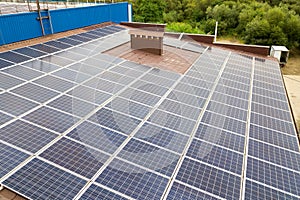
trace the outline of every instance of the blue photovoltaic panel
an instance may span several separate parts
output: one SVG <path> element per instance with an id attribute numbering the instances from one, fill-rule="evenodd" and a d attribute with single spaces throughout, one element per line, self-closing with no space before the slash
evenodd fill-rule
<path id="1" fill-rule="evenodd" d="M 176 179 L 184 183 L 186 183 L 195 187 L 227 199 L 239 199 L 240 195 L 240 188 L 241 180 L 239 176 L 233 175 L 229 173 L 209 166 L 195 161 L 188 158 L 185 158 L 180 169 Z"/>
<path id="2" fill-rule="evenodd" d="M 74 198 L 76 195 L 83 187 L 87 182 L 76 176 L 56 167 L 38 159 L 34 159 L 3 182 L 3 184 L 9 188 L 10 188 L 23 194 L 23 195 L 32 199 L 63 199 L 67 197 L 70 199 Z"/>
<path id="3" fill-rule="evenodd" d="M 47 107 L 42 107 L 32 112 L 24 117 L 22 117 L 26 120 L 44 127 L 57 132 L 62 133 L 72 126 L 79 120 L 77 117 L 67 114 L 61 112 Z"/>
<path id="4" fill-rule="evenodd" d="M 66 135 L 69 137 L 76 140 L 106 152 L 112 154 L 114 153 L 125 140 L 127 137 L 125 136 L 97 125 L 90 122 L 84 122 L 78 126 L 69 133 Z"/>
<path id="5" fill-rule="evenodd" d="M 8 90 L 6 89 L 11 89 L 11 88 L 16 86 L 24 82 L 24 81 L 13 77 L 5 74 L 1 72 L 0 73 L 0 88 L 4 89 Z"/>
<path id="6" fill-rule="evenodd" d="M 64 138 L 62 138 L 57 142 L 46 150 L 40 156 L 50 161 L 68 169 L 84 176 L 88 178 L 92 178 L 94 174 L 98 171 L 103 164 L 109 157 L 108 155 L 102 153 L 90 148 L 86 146 L 72 141 Z"/>
<path id="7" fill-rule="evenodd" d="M 298 141 L 278 63 L 272 60 L 256 58 L 215 48 L 207 48 L 191 42 L 165 40 L 172 46 L 180 44 L 181 48 L 202 53 L 184 75 L 132 62 L 103 52 L 127 43 L 130 38 L 127 31 L 111 34 L 125 29 L 117 26 L 111 26 L 88 31 L 80 34 L 6 52 L 0 54 L 0 147 L 1 151 L 0 166 L 0 184 L 30 199 L 117 199 L 287 199 L 300 199 L 300 193 L 300 157 Z"/>
<path id="8" fill-rule="evenodd" d="M 214 197 L 199 191 L 191 188 L 185 185 L 175 182 L 174 182 L 169 193 L 167 197 L 167 200 L 172 200 L 185 199 L 189 199 L 206 200 L 216 200 L 218 199 Z"/>
<path id="9" fill-rule="evenodd" d="M 97 186 L 93 184 L 93 185 L 90 186 L 81 197 L 80 199 L 83 200 L 87 199 L 100 200 L 106 199 L 107 200 L 126 200 L 128 199 L 117 194 L 102 188 Z"/>
<path id="10" fill-rule="evenodd" d="M 30 156 L 27 154 L 13 148 L 0 142 L 0 178 L 1 178 L 12 170 Z"/>
<path id="11" fill-rule="evenodd" d="M 0 109 L 8 113 L 13 115 L 18 116 L 30 110 L 39 105 L 39 104 L 33 102 L 17 96 L 10 93 L 2 93 L 4 94 L 0 94 Z"/>
<path id="12" fill-rule="evenodd" d="M 57 137 L 57 135 L 49 131 L 23 121 L 18 120 L 0 129 L 0 133 L 1 139 L 2 140 L 21 148 L 33 153 L 35 153 Z"/>
<path id="13" fill-rule="evenodd" d="M 19 63 L 24 62 L 31 59 L 30 57 L 23 55 L 10 51 L 11 52 L 6 52 L 0 53 L 0 57 L 1 59 L 16 63 Z"/>
<path id="14" fill-rule="evenodd" d="M 97 182 L 103 185 L 125 194 L 133 198 L 140 199 L 140 198 L 145 199 L 158 199 L 162 196 L 165 189 L 168 183 L 168 179 L 130 164 L 120 160 L 114 159 L 110 164 L 101 174 L 96 181 Z"/>
<path id="15" fill-rule="evenodd" d="M 16 65 L 18 66 L 11 67 L 3 70 L 3 72 L 4 72 L 11 75 L 21 78 L 21 79 L 30 80 L 40 76 L 44 74 L 43 73 L 23 66 L 21 65 Z"/>
<path id="16" fill-rule="evenodd" d="M 0 69 L 13 65 L 13 63 L 2 59 L 0 59 Z"/>
<path id="17" fill-rule="evenodd" d="M 118 157 L 125 159 L 134 163 L 152 170 L 160 172 L 165 175 L 170 176 L 171 176 L 176 166 L 174 163 L 176 164 L 180 156 L 165 150 L 134 139 L 131 139 L 123 149 L 118 155 Z M 153 162 L 154 159 L 157 162 Z"/>
<path id="18" fill-rule="evenodd" d="M 243 155 L 223 148 L 216 146 L 210 144 L 206 142 L 204 142 L 194 139 L 191 144 L 187 153 L 187 156 L 191 157 L 198 160 L 202 161 L 223 169 L 233 172 L 237 174 L 241 174 L 242 168 L 243 159 Z"/>
<path id="19" fill-rule="evenodd" d="M 31 83 L 27 83 L 27 84 L 21 86 L 11 91 L 11 92 L 25 97 L 29 99 L 33 100 L 37 102 L 43 103 L 51 99 L 59 94 L 59 93 L 53 91 L 39 86 Z"/>
<path id="20" fill-rule="evenodd" d="M 0 125 L 1 125 L 11 120 L 12 119 L 14 118 L 10 116 L 1 112 L 0 113 Z"/>
<path id="21" fill-rule="evenodd" d="M 24 55 L 29 56 L 33 58 L 36 58 L 44 55 L 47 53 L 43 52 L 27 47 L 23 47 L 25 48 L 22 48 L 14 50 L 13 51 L 17 52 Z"/>

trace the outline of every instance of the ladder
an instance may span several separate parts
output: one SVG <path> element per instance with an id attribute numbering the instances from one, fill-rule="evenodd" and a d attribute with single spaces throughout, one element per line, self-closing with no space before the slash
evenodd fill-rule
<path id="1" fill-rule="evenodd" d="M 37 4 L 37 9 L 38 15 L 37 20 L 39 20 L 41 27 L 42 31 L 42 35 L 44 36 L 49 34 L 53 34 L 53 30 L 51 18 L 49 9 L 47 4 L 47 9 L 41 9 L 40 7 L 39 0 L 36 0 Z"/>

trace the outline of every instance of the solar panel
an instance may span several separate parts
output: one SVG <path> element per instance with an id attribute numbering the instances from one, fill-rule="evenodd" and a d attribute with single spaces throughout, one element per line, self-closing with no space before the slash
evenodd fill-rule
<path id="1" fill-rule="evenodd" d="M 0 184 L 30 199 L 216 199 L 300 199 L 300 153 L 295 129 L 278 64 L 271 60 L 265 60 L 238 54 L 215 48 L 208 48 L 189 42 L 169 39 L 163 40 L 166 44 L 188 50 L 200 52 L 198 58 L 186 73 L 180 74 L 139 64 L 103 53 L 104 51 L 128 42 L 129 38 L 126 29 L 115 26 L 100 28 L 76 35 L 3 53 L 0 58 Z"/>

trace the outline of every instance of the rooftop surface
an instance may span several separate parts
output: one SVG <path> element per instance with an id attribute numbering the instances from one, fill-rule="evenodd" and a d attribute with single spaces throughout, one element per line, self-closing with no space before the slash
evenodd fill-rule
<path id="1" fill-rule="evenodd" d="M 300 161 L 299 145 L 279 66 L 277 62 L 216 48 L 211 48 L 194 43 L 170 38 L 165 39 L 166 50 L 177 55 L 178 60 L 190 60 L 187 56 L 195 58 L 188 69 L 179 73 L 162 68 L 158 65 L 128 61 L 132 52 L 126 53 L 122 56 L 111 53 L 129 42 L 128 30 L 115 26 L 109 26 L 40 44 L 1 53 L 0 90 L 0 137 L 0 182 L 7 188 L 31 199 L 47 198 L 60 199 L 64 198 L 87 199 L 105 198 L 118 199 L 194 199 L 198 198 L 211 199 L 281 199 L 299 199 Z M 138 58 L 142 57 L 143 53 L 139 51 Z M 177 56 L 169 56 L 173 59 Z"/>

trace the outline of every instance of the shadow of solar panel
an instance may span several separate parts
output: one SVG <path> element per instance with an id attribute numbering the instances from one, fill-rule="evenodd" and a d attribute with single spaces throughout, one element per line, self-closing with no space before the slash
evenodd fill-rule
<path id="1" fill-rule="evenodd" d="M 157 171 L 163 173 L 164 175 L 171 176 L 174 170 L 179 159 L 179 155 L 170 152 L 165 150 L 145 143 L 137 140 L 135 139 L 131 139 L 122 150 L 118 155 L 118 157 L 122 158 L 131 162 L 155 171 Z"/>
<path id="2" fill-rule="evenodd" d="M 168 90 L 167 88 L 160 86 L 156 84 L 151 83 L 139 80 L 137 81 L 130 86 L 132 87 L 139 90 L 154 94 L 159 96 L 163 96 Z"/>
<path id="3" fill-rule="evenodd" d="M 82 99 L 94 104 L 100 105 L 109 99 L 112 95 L 107 93 L 96 90 L 95 89 L 80 85 L 67 93 L 68 94 L 75 97 Z"/>
<path id="4" fill-rule="evenodd" d="M 0 69 L 13 65 L 14 65 L 14 63 L 4 60 L 0 59 Z"/>
<path id="5" fill-rule="evenodd" d="M 150 122 L 159 125 L 163 127 L 169 128 L 173 130 L 178 131 L 185 134 L 190 135 L 196 123 L 196 122 L 182 117 L 165 112 L 158 110 L 156 110 L 150 117 L 148 120 Z"/>
<path id="6" fill-rule="evenodd" d="M 44 43 L 44 44 L 55 48 L 62 49 L 66 49 L 72 47 L 72 46 L 67 44 L 61 43 L 57 41 L 52 41 L 54 40 L 47 42 Z"/>
<path id="7" fill-rule="evenodd" d="M 66 44 L 68 44 L 72 46 L 74 46 L 82 43 L 82 41 L 79 41 L 71 39 L 67 37 L 63 38 L 57 39 L 58 42 L 62 42 Z"/>
<path id="8" fill-rule="evenodd" d="M 109 156 L 86 146 L 72 141 L 65 138 L 62 138 L 57 142 L 53 145 L 44 151 L 40 156 L 70 170 L 88 178 L 92 178 L 97 171 L 102 167 L 104 163 L 108 160 Z"/>
<path id="9" fill-rule="evenodd" d="M 104 199 L 109 200 L 124 200 L 128 199 L 124 197 L 112 192 L 97 186 L 93 184 L 84 192 L 80 199 L 83 200 L 87 199 L 102 200 Z"/>
<path id="10" fill-rule="evenodd" d="M 178 153 L 182 153 L 188 141 L 188 137 L 186 136 L 161 127 L 157 126 L 147 123 L 145 123 L 137 132 L 134 136 L 134 137 L 151 143 L 165 148 L 174 151 Z"/>
<path id="11" fill-rule="evenodd" d="M 18 85 L 24 82 L 24 81 L 13 77 L 5 74 L 1 72 L 0 73 L 0 88 L 5 89 L 9 89 Z"/>
<path id="12" fill-rule="evenodd" d="M 282 192 L 265 186 L 266 185 L 259 184 L 255 182 L 248 180 L 246 180 L 245 193 L 245 200 L 260 199 L 285 199 L 296 200 L 299 198 L 288 194 Z"/>
<path id="13" fill-rule="evenodd" d="M 46 72 L 46 73 L 51 72 L 60 68 L 61 67 L 54 64 L 46 62 L 43 62 L 39 60 L 33 60 L 35 61 L 31 61 L 23 64 L 25 66 L 39 71 Z"/>
<path id="14" fill-rule="evenodd" d="M 218 128 L 206 125 L 202 123 L 200 123 L 197 130 L 195 134 L 195 137 L 213 144 L 221 145 L 221 146 L 237 151 L 242 152 L 240 153 L 244 152 L 244 142 L 245 138 L 243 136 L 231 133 Z"/>
<path id="15" fill-rule="evenodd" d="M 125 99 L 118 97 L 116 98 L 115 98 L 108 104 L 104 107 L 110 108 L 110 110 L 118 111 L 125 114 L 142 119 L 149 113 L 151 108 L 147 106 Z"/>
<path id="16" fill-rule="evenodd" d="M 78 192 L 83 188 L 86 182 L 80 178 L 63 170 L 37 159 L 33 159 L 32 161 L 23 167 L 3 182 L 5 186 L 14 190 L 23 195 L 32 199 L 63 199 L 65 196 L 71 199 L 75 197 Z"/>
<path id="17" fill-rule="evenodd" d="M 132 133 L 132 132 L 138 125 L 141 121 L 128 116 L 123 114 L 112 111 L 105 108 L 102 108 L 89 118 L 89 120 L 98 124 L 112 129 L 126 134 L 128 135 Z"/>
<path id="18" fill-rule="evenodd" d="M 300 181 L 300 176 L 299 172 L 292 171 L 285 168 L 282 168 L 278 166 L 268 163 L 249 157 L 248 156 L 247 167 L 247 178 L 254 180 L 279 189 L 290 193 L 295 195 L 300 196 L 300 191 L 298 186 Z"/>
<path id="19" fill-rule="evenodd" d="M 0 94 L 0 108 L 1 110 L 16 116 L 20 115 L 24 113 L 37 106 L 38 106 L 38 104 L 25 99 L 14 95 L 9 93 L 2 93 L 4 94 Z"/>
<path id="20" fill-rule="evenodd" d="M 96 148 L 111 154 L 113 154 L 124 141 L 127 137 L 118 133 L 115 132 L 89 122 L 84 122 L 78 126 L 71 131 L 71 132 L 67 134 L 67 136 Z"/>
<path id="21" fill-rule="evenodd" d="M 219 196 L 226 199 L 239 199 L 240 195 L 240 191 L 241 177 L 233 175 L 226 172 L 203 164 L 187 158 L 185 158 L 177 175 L 176 178 L 178 180 L 200 189 L 211 193 Z"/>
<path id="22" fill-rule="evenodd" d="M 47 130 L 40 128 L 36 126 L 22 121 L 18 120 L 0 129 L 0 133 L 1 137 L 2 140 L 33 153 L 35 153 L 57 137 L 57 135 Z"/>
<path id="23" fill-rule="evenodd" d="M 36 44 L 38 45 L 28 46 L 31 48 L 47 53 L 53 53 L 61 50 L 50 46 L 49 46 L 42 44 Z"/>
<path id="24" fill-rule="evenodd" d="M 120 94 L 120 96 L 137 102 L 140 103 L 150 106 L 154 106 L 160 99 L 160 97 L 152 95 L 148 93 L 143 92 L 138 90 L 135 90 L 131 88 L 128 88 Z"/>
<path id="25" fill-rule="evenodd" d="M 11 61 L 9 62 L 19 63 L 24 62 L 28 60 L 33 59 L 27 56 L 23 55 L 10 51 L 9 51 L 7 52 L 0 53 L 0 58 L 6 60 Z"/>
<path id="26" fill-rule="evenodd" d="M 40 76 L 44 74 L 38 71 L 32 70 L 26 67 L 20 65 L 16 65 L 18 66 L 11 67 L 3 70 L 3 72 L 4 72 L 11 75 L 21 78 L 21 79 L 30 80 Z"/>
<path id="27" fill-rule="evenodd" d="M 296 139 L 295 141 L 295 136 L 288 135 L 283 133 L 276 132 L 276 131 L 265 128 L 251 124 L 250 125 L 249 137 L 265 142 L 278 146 L 295 151 L 298 151 L 299 149 L 298 144 Z"/>
<path id="28" fill-rule="evenodd" d="M 246 128 L 246 124 L 244 121 L 240 121 L 235 119 L 229 118 L 225 116 L 214 113 L 213 113 L 206 111 L 203 116 L 201 120 L 201 122 L 205 123 L 209 125 L 214 126 L 218 128 L 233 132 L 241 135 L 245 135 Z"/>
<path id="29" fill-rule="evenodd" d="M 168 195 L 166 199 L 169 200 L 188 199 L 207 200 L 216 200 L 218 199 L 214 197 L 204 193 L 191 188 L 185 185 L 180 184 L 176 182 L 174 182 Z"/>
<path id="30" fill-rule="evenodd" d="M 162 195 L 169 180 L 165 178 L 145 170 L 138 167 L 117 159 L 114 159 L 108 166 L 100 175 L 97 179 L 96 182 L 113 189 L 117 191 L 125 194 L 133 198 L 140 199 L 159 199 Z"/>
<path id="31" fill-rule="evenodd" d="M 76 84 L 59 78 L 54 77 L 54 76 L 49 75 L 44 77 L 43 77 L 34 81 L 34 83 L 41 85 L 45 87 L 47 87 L 60 92 L 63 92 L 75 86 L 76 86 Z"/>
<path id="32" fill-rule="evenodd" d="M 7 174 L 21 163 L 26 159 L 30 156 L 29 155 L 13 148 L 5 144 L 1 143 L 0 144 L 0 178 L 1 178 Z"/>
<path id="33" fill-rule="evenodd" d="M 37 51 L 39 50 L 32 49 L 28 47 L 26 47 L 22 48 L 13 50 L 14 51 L 24 55 L 29 56 L 33 58 L 36 58 L 42 56 L 46 54 L 45 52 Z"/>
<path id="34" fill-rule="evenodd" d="M 200 140 L 194 139 L 191 144 L 187 153 L 187 156 L 201 161 L 217 167 L 220 168 L 230 171 L 238 175 L 242 173 L 243 155 L 244 154 L 239 154 L 235 152 L 216 146 Z"/>
<path id="35" fill-rule="evenodd" d="M 248 154 L 251 156 L 276 164 L 287 167 L 287 168 L 292 169 L 296 171 L 300 171 L 300 155 L 298 151 L 294 152 L 286 150 L 276 147 L 250 139 L 248 145 Z"/>
<path id="36" fill-rule="evenodd" d="M 290 122 L 284 121 L 270 117 L 262 115 L 257 114 L 255 113 L 251 113 L 251 115 L 250 122 L 254 124 L 274 130 L 279 131 L 286 134 L 295 135 L 295 133 L 294 124 Z"/>
<path id="37" fill-rule="evenodd" d="M 96 105 L 80 100 L 66 95 L 64 95 L 62 96 L 47 104 L 47 105 L 63 111 L 71 114 L 76 116 L 83 117 L 90 113 L 92 111 L 96 108 Z"/>
<path id="38" fill-rule="evenodd" d="M 79 120 L 77 117 L 66 114 L 59 111 L 57 111 L 47 107 L 43 107 L 36 110 L 34 111 L 22 118 L 24 118 L 24 119 L 44 127 L 55 131 L 59 133 L 63 133 L 64 132 L 71 127 Z"/>

